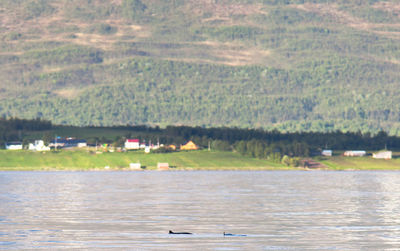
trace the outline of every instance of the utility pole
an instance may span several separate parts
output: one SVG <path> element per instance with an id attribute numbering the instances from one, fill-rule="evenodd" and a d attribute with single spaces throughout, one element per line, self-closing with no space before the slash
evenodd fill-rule
<path id="1" fill-rule="evenodd" d="M 211 149 L 210 141 L 208 141 L 208 151 L 212 150 Z"/>

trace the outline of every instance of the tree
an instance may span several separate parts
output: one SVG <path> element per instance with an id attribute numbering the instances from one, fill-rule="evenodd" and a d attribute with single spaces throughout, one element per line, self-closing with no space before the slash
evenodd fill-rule
<path id="1" fill-rule="evenodd" d="M 238 152 L 243 155 L 245 155 L 247 151 L 247 146 L 246 142 L 242 140 L 242 141 L 237 142 L 234 147 L 234 149 Z"/>
<path id="2" fill-rule="evenodd" d="M 117 137 L 114 142 L 114 144 L 113 142 L 114 147 L 123 147 L 125 142 L 125 139 L 121 137 Z"/>
<path id="3" fill-rule="evenodd" d="M 43 134 L 42 140 L 43 140 L 45 145 L 48 146 L 53 139 L 53 136 L 51 132 L 47 132 Z"/>
<path id="4" fill-rule="evenodd" d="M 291 160 L 289 156 L 285 155 L 284 155 L 281 161 L 281 163 L 287 166 L 290 166 L 291 162 Z"/>
<path id="5" fill-rule="evenodd" d="M 29 140 L 25 138 L 24 140 L 23 138 L 22 146 L 23 144 L 23 149 L 27 149 L 29 145 Z"/>

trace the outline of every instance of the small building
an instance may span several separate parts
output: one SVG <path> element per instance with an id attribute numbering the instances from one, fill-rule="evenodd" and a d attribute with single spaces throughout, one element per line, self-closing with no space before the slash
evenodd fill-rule
<path id="1" fill-rule="evenodd" d="M 141 170 L 141 164 L 139 163 L 130 163 L 130 165 L 129 166 L 131 170 Z"/>
<path id="2" fill-rule="evenodd" d="M 190 141 L 184 145 L 181 145 L 180 148 L 182 150 L 198 150 L 198 146 L 196 144 L 195 145 L 193 141 Z"/>
<path id="3" fill-rule="evenodd" d="M 83 141 L 77 143 L 77 147 L 80 148 L 87 147 L 87 142 L 85 140 L 81 140 Z"/>
<path id="4" fill-rule="evenodd" d="M 366 156 L 366 151 L 358 150 L 354 151 L 345 151 L 343 155 L 347 157 L 361 157 Z"/>
<path id="5" fill-rule="evenodd" d="M 331 157 L 332 155 L 332 150 L 323 150 L 321 153 L 322 157 L 323 156 Z"/>
<path id="6" fill-rule="evenodd" d="M 5 148 L 8 150 L 22 150 L 23 148 L 23 146 L 21 142 L 9 142 L 5 144 Z"/>
<path id="7" fill-rule="evenodd" d="M 392 159 L 392 151 L 380 151 L 376 153 L 373 153 L 372 157 L 376 159 L 383 159 L 387 160 Z"/>
<path id="8" fill-rule="evenodd" d="M 68 138 L 63 139 L 59 138 L 50 142 L 49 146 L 53 148 L 73 148 L 77 147 L 80 148 L 87 147 L 87 141 L 82 139 Z"/>
<path id="9" fill-rule="evenodd" d="M 135 150 L 140 149 L 140 143 L 139 139 L 126 139 L 125 144 L 125 148 L 128 150 Z"/>
<path id="10" fill-rule="evenodd" d="M 50 151 L 50 147 L 45 145 L 43 140 L 34 140 L 36 141 L 32 144 L 31 142 L 29 145 L 29 150 L 38 151 Z"/>
<path id="11" fill-rule="evenodd" d="M 169 164 L 167 163 L 157 163 L 157 169 L 160 170 L 169 170 Z"/>

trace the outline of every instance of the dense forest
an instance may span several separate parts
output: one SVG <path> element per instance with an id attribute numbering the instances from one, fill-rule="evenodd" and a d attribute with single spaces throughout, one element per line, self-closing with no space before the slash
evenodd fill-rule
<path id="1" fill-rule="evenodd" d="M 284 0 L 202 0 L 193 1 L 173 0 L 122 0 L 118 1 L 98 0 L 6 0 L 0 2 L 0 116 L 48 120 L 56 124 L 86 126 L 145 125 L 155 126 L 180 125 L 211 127 L 261 128 L 265 130 L 277 129 L 282 132 L 319 131 L 335 134 L 337 130 L 364 133 L 385 130 L 390 135 L 400 135 L 400 5 L 398 1 Z"/>
<path id="2" fill-rule="evenodd" d="M 37 131 L 48 131 L 52 129 L 52 123 L 49 121 L 40 119 L 40 118 L 30 120 L 26 119 L 11 118 L 7 119 L 3 118 L 0 118 L 0 148 L 2 148 L 6 142 L 15 141 L 22 141 L 26 132 Z"/>

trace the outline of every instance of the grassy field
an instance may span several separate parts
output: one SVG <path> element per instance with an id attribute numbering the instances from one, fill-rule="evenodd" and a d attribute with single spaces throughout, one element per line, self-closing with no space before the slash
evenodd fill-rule
<path id="1" fill-rule="evenodd" d="M 128 169 L 130 163 L 135 162 L 140 162 L 142 166 L 146 166 L 146 168 L 151 170 L 156 168 L 158 162 L 167 162 L 170 166 L 174 166 L 178 170 L 184 169 L 191 170 L 238 170 L 281 169 L 287 169 L 284 165 L 254 158 L 244 157 L 236 153 L 228 152 L 213 152 L 204 151 L 180 152 L 161 154 L 144 154 L 143 152 L 107 153 L 109 152 L 98 154 L 84 150 L 70 151 L 46 152 L 14 151 L 1 150 L 0 153 L 0 170 L 78 170 L 103 169 L 108 166 L 112 169 Z"/>
<path id="2" fill-rule="evenodd" d="M 12 151 L 0 150 L 0 170 L 4 171 L 11 170 L 104 170 L 105 166 L 109 166 L 111 170 L 129 170 L 129 163 L 135 163 L 139 162 L 149 170 L 155 170 L 158 162 L 166 162 L 173 167 L 171 170 L 299 170 L 299 168 L 285 166 L 285 165 L 264 160 L 242 156 L 238 153 L 230 152 L 206 151 L 179 152 L 158 154 L 153 153 L 149 154 L 145 154 L 142 152 L 116 152 L 112 153 L 106 152 L 96 153 L 92 151 L 83 150 L 48 152 Z M 395 158 L 391 160 L 379 160 L 368 157 L 348 157 L 337 156 L 328 158 L 316 158 L 316 161 L 324 165 L 330 170 L 400 170 L 400 158 Z"/>
<path id="3" fill-rule="evenodd" d="M 374 159 L 370 157 L 350 157 L 336 156 L 338 157 L 324 158 L 319 161 L 330 169 L 335 170 L 400 170 L 400 158 L 395 158 L 391 160 Z"/>

